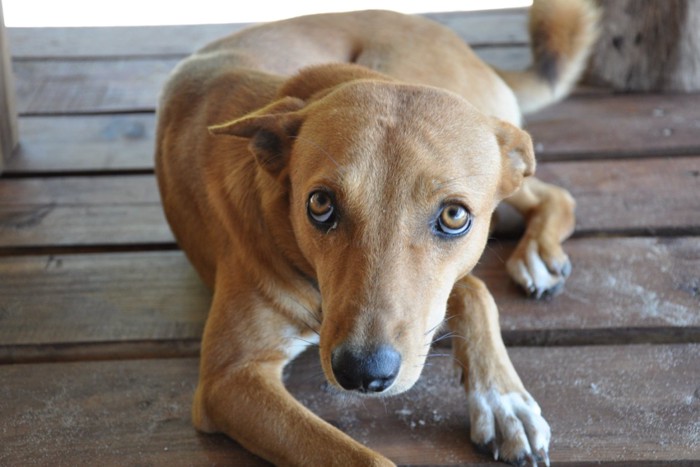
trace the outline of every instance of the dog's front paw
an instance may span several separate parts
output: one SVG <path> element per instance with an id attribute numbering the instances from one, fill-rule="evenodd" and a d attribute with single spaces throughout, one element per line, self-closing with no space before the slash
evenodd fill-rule
<path id="1" fill-rule="evenodd" d="M 528 393 L 509 393 L 503 394 L 491 388 L 488 392 L 471 391 L 468 398 L 471 427 L 471 439 L 478 446 L 491 452 L 496 460 L 500 459 L 515 465 L 536 465 L 540 461 L 549 466 L 548 452 L 551 433 L 549 425 L 541 415 L 541 411 L 538 405 Z"/>
<path id="2" fill-rule="evenodd" d="M 535 239 L 526 237 L 521 240 L 516 249 L 506 263 L 507 270 L 514 281 L 520 285 L 528 295 L 539 299 L 544 296 L 557 294 L 562 290 L 565 282 L 571 272 L 571 263 L 558 241 L 548 241 L 544 239 Z"/>

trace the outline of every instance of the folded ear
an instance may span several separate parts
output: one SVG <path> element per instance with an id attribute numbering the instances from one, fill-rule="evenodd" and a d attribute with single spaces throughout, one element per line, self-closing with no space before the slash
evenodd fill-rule
<path id="1" fill-rule="evenodd" d="M 534 151 L 531 138 L 528 133 L 511 124 L 500 120 L 494 119 L 495 132 L 501 153 L 501 164 L 502 162 L 500 193 L 501 199 L 506 198 L 514 193 L 521 185 L 525 177 L 534 174 L 536 162 L 535 163 Z"/>
<path id="2" fill-rule="evenodd" d="M 297 133 L 303 121 L 303 117 L 299 111 L 306 104 L 303 100 L 293 97 L 284 97 L 263 108 L 236 120 L 222 124 L 209 127 L 210 133 L 216 135 L 225 135 L 249 138 L 249 148 L 260 165 L 271 173 L 276 174 L 286 166 L 291 149 L 293 138 Z"/>

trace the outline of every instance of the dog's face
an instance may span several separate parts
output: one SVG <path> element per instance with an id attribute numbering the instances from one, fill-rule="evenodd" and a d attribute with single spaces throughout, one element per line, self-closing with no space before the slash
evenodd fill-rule
<path id="1" fill-rule="evenodd" d="M 448 297 L 456 281 L 471 271 L 485 248 L 492 213 L 499 200 L 516 190 L 524 176 L 532 172 L 534 162 L 529 137 L 519 130 L 483 115 L 458 96 L 436 89 L 372 81 L 356 81 L 341 85 L 308 105 L 297 99 L 284 99 L 257 116 L 257 130 L 236 133 L 251 136 L 251 148 L 261 164 L 289 182 L 289 217 L 298 248 L 316 278 L 322 299 L 322 323 L 320 329 L 320 352 L 323 369 L 329 381 L 349 390 L 378 394 L 395 394 L 409 389 L 419 377 L 431 343 L 444 318 Z"/>

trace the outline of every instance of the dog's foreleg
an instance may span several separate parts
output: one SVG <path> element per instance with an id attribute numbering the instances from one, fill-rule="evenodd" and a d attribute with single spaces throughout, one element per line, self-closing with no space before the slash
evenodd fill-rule
<path id="1" fill-rule="evenodd" d="M 252 452 L 278 465 L 348 466 L 353 465 L 380 466 L 394 466 L 392 462 L 354 440 L 311 412 L 289 394 L 282 381 L 282 370 L 294 353 L 293 347 L 308 337 L 294 335 L 294 323 L 278 312 L 258 294 L 224 287 L 218 284 L 203 337 L 199 382 L 193 402 L 193 422 L 200 431 L 224 433 Z"/>
<path id="2" fill-rule="evenodd" d="M 356 465 L 377 466 L 393 466 L 393 463 L 367 448 L 316 416 L 291 396 L 286 390 L 280 379 L 281 362 L 249 362 L 236 369 L 230 369 L 210 383 L 198 388 L 195 404 L 195 424 L 206 431 L 223 432 L 252 452 L 277 465 L 342 466 Z M 201 412 L 205 406 L 205 418 Z"/>
<path id="3" fill-rule="evenodd" d="M 526 218 L 526 231 L 506 265 L 509 274 L 529 295 L 539 298 L 546 294 L 554 294 L 560 291 L 571 271 L 571 262 L 560 244 L 573 233 L 575 222 L 575 201 L 567 191 L 559 187 L 545 183 L 533 177 L 529 177 L 515 194 L 504 201 L 516 208 Z"/>
<path id="4" fill-rule="evenodd" d="M 550 438 L 550 427 L 541 415 L 540 407 L 525 389 L 510 360 L 501 337 L 497 307 L 490 293 L 482 281 L 472 276 L 466 276 L 455 285 L 449 300 L 447 321 L 452 332 L 453 352 L 463 371 L 465 388 L 468 398 L 472 441 L 479 446 L 490 450 L 495 458 L 519 464 L 524 461 L 541 460 L 548 464 L 548 450 Z"/>

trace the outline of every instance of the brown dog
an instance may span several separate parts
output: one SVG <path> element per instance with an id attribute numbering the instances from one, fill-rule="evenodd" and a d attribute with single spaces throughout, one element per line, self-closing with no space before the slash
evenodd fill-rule
<path id="1" fill-rule="evenodd" d="M 160 107 L 157 140 L 157 173 L 166 214 L 180 245 L 215 294 L 203 338 L 200 377 L 193 408 L 194 423 L 201 431 L 226 433 L 248 449 L 279 465 L 391 465 L 389 460 L 363 446 L 311 413 L 288 394 L 281 381 L 282 368 L 309 344 L 319 343 L 321 364 L 329 382 L 341 388 L 369 395 L 386 395 L 404 392 L 417 381 L 436 331 L 446 323 L 454 334 L 454 353 L 462 365 L 471 418 L 471 439 L 506 461 L 547 460 L 550 428 L 512 366 L 500 336 L 497 307 L 483 283 L 469 274 L 485 248 L 493 209 L 504 198 L 528 217 L 525 235 L 507 266 L 512 277 L 536 297 L 560 287 L 571 268 L 560 244 L 574 229 L 573 199 L 564 191 L 531 178 L 535 165 L 531 140 L 518 126 L 522 109 L 529 111 L 565 96 L 579 76 L 595 33 L 595 9 L 585 0 L 536 1 L 531 15 L 535 62 L 532 70 L 515 73 L 497 72 L 485 64 L 451 31 L 423 18 L 380 11 L 310 16 L 254 27 L 211 44 L 180 64 L 166 86 Z"/>

